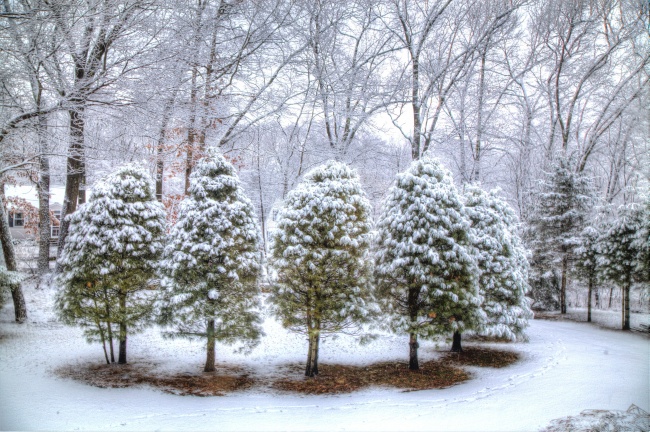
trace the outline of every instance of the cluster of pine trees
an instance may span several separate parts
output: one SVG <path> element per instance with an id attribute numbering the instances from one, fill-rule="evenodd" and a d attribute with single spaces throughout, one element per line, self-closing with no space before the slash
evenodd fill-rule
<path id="1" fill-rule="evenodd" d="M 452 351 L 461 351 L 461 333 L 469 332 L 510 339 L 520 338 L 532 315 L 527 297 L 528 264 L 525 249 L 515 230 L 517 219 L 514 212 L 495 192 L 487 193 L 477 186 L 467 186 L 465 192 L 458 191 L 449 172 L 435 159 L 425 155 L 399 176 L 389 192 L 376 225 L 372 222 L 370 205 L 355 171 L 343 163 L 331 161 L 310 171 L 285 200 L 272 241 L 269 265 L 273 276 L 269 298 L 270 308 L 286 329 L 306 335 L 309 344 L 305 375 L 317 375 L 320 338 L 337 332 L 364 336 L 370 323 L 410 338 L 410 369 L 418 369 L 418 338 L 453 335 Z M 262 335 L 259 280 L 262 260 L 260 233 L 253 205 L 245 194 L 234 167 L 216 150 L 210 150 L 193 170 L 188 194 L 181 206 L 177 221 L 166 235 L 165 212 L 154 196 L 152 181 L 144 167 L 131 165 L 119 169 L 96 186 L 90 200 L 70 216 L 70 234 L 61 257 L 57 308 L 64 323 L 82 326 L 89 341 L 101 341 L 107 362 L 114 362 L 113 341 L 119 341 L 118 363 L 126 363 L 126 336 L 154 322 L 162 326 L 165 336 L 199 338 L 207 342 L 206 371 L 214 371 L 216 342 L 243 342 L 245 348 L 253 348 Z"/>
<path id="2" fill-rule="evenodd" d="M 571 279 L 582 282 L 588 287 L 587 320 L 591 322 L 592 296 L 599 300 L 597 286 L 602 283 L 608 283 L 619 287 L 622 292 L 622 329 L 630 329 L 630 291 L 633 283 L 650 283 L 650 196 L 645 197 L 645 204 L 627 204 L 615 210 L 597 200 L 593 179 L 585 172 L 577 172 L 572 168 L 575 164 L 570 157 L 560 155 L 541 183 L 534 214 L 528 218 L 527 241 L 532 253 L 531 292 L 534 308 L 567 311 L 567 290 Z"/>

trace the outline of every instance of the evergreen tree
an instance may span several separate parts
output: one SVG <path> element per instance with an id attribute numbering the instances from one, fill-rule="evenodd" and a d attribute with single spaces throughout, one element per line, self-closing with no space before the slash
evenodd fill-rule
<path id="1" fill-rule="evenodd" d="M 532 263 L 533 276 L 532 280 L 533 296 L 536 300 L 536 306 L 544 308 L 552 305 L 540 303 L 539 299 L 547 297 L 549 287 L 559 286 L 559 301 L 561 313 L 566 313 L 566 289 L 568 282 L 568 276 L 574 255 L 574 250 L 579 244 L 580 234 L 585 225 L 586 218 L 593 203 L 593 188 L 591 180 L 583 173 L 576 173 L 572 168 L 572 159 L 561 154 L 555 162 L 552 169 L 541 182 L 538 200 L 529 222 L 529 240 L 533 255 Z"/>
<path id="2" fill-rule="evenodd" d="M 515 231 L 517 218 L 513 210 L 506 202 L 499 198 L 495 190 L 488 194 L 477 185 L 469 185 L 465 194 L 465 207 L 472 224 L 473 238 L 479 272 L 479 288 L 483 301 L 482 306 L 487 318 L 485 325 L 478 332 L 483 335 L 494 336 L 514 340 L 523 336 L 523 332 L 532 316 L 526 293 L 529 289 L 528 280 L 528 263 L 525 250 L 520 239 Z"/>
<path id="3" fill-rule="evenodd" d="M 587 226 L 582 232 L 581 237 L 581 244 L 575 251 L 575 266 L 574 268 L 575 274 L 579 279 L 586 280 L 588 287 L 587 318 L 587 322 L 592 322 L 592 298 L 595 285 L 598 279 L 597 276 L 599 271 L 597 257 L 598 259 L 598 243 L 599 233 L 597 229 L 591 226 Z"/>
<path id="4" fill-rule="evenodd" d="M 131 333 L 148 324 L 152 309 L 151 279 L 155 276 L 159 259 L 163 249 L 163 239 L 165 228 L 165 215 L 162 205 L 155 200 L 152 187 L 152 180 L 143 167 L 131 165 L 119 169 L 98 184 L 93 190 L 90 200 L 70 216 L 69 234 L 62 255 L 59 260 L 60 272 L 58 280 L 62 288 L 57 298 L 57 307 L 60 317 L 65 323 L 82 326 L 89 341 L 101 340 L 107 363 L 109 359 L 105 343 L 109 342 L 111 362 L 114 362 L 113 339 L 116 330 L 119 338 L 119 363 L 127 363 L 127 330 Z"/>
<path id="5" fill-rule="evenodd" d="M 260 234 L 253 205 L 246 196 L 234 167 L 215 149 L 209 149 L 206 156 L 198 162 L 190 178 L 189 196 L 182 202 L 177 221 L 172 229 L 161 267 L 164 277 L 160 305 L 160 322 L 167 327 L 166 336 L 206 339 L 207 352 L 204 372 L 215 371 L 216 340 L 230 344 L 241 341 L 249 348 L 255 346 L 260 337 L 259 296 L 258 276 L 260 271 Z"/>
<path id="6" fill-rule="evenodd" d="M 372 316 L 374 302 L 370 290 L 368 256 L 370 241 L 370 204 L 362 189 L 357 174 L 343 163 L 331 161 L 308 172 L 300 184 L 288 194 L 280 214 L 277 230 L 273 238 L 272 263 L 279 277 L 270 297 L 275 312 L 287 329 L 307 335 L 309 343 L 305 376 L 313 376 L 318 374 L 319 343 L 322 335 L 340 332 L 354 332 Z"/>
<path id="7" fill-rule="evenodd" d="M 604 232 L 599 236 L 597 248 L 598 252 L 597 263 L 600 273 L 604 279 L 619 285 L 623 291 L 622 302 L 622 330 L 630 330 L 630 290 L 634 281 L 643 281 L 645 276 L 644 267 L 648 265 L 643 260 L 648 246 L 647 227 L 648 223 L 647 214 L 642 207 L 635 204 L 619 207 L 617 218 L 604 226 Z"/>
<path id="8" fill-rule="evenodd" d="M 462 331 L 478 328 L 486 318 L 480 307 L 481 303 L 477 281 L 478 270 L 473 251 L 469 220 L 450 174 L 437 160 L 427 156 L 413 162 L 406 172 L 398 175 L 394 186 L 390 189 L 379 220 L 376 259 L 376 274 L 380 303 L 387 319 L 386 324 L 393 332 L 409 334 L 410 358 L 409 366 L 411 370 L 419 370 L 418 355 L 418 337 L 430 337 L 454 331 L 454 344 L 451 350 L 460 350 L 460 336 Z"/>

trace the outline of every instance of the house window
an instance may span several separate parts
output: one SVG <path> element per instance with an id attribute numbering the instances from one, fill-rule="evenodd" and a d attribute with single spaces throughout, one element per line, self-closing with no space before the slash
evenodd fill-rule
<path id="1" fill-rule="evenodd" d="M 24 217 L 23 213 L 17 212 L 16 211 L 13 215 L 13 226 L 20 227 L 24 226 Z"/>
<path id="2" fill-rule="evenodd" d="M 60 233 L 60 232 L 61 210 L 54 210 L 51 212 L 53 217 L 51 220 L 51 238 L 58 238 Z"/>

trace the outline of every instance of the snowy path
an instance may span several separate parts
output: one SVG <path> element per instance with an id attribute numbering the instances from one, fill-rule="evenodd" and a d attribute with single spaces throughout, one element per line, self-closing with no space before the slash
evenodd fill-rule
<path id="1" fill-rule="evenodd" d="M 551 419 L 578 414 L 585 409 L 627 409 L 632 403 L 648 411 L 650 402 L 649 339 L 641 334 L 607 330 L 582 323 L 543 321 L 533 321 L 529 330 L 530 342 L 504 346 L 523 353 L 523 360 L 503 370 L 471 368 L 475 379 L 448 389 L 414 392 L 378 389 L 337 396 L 296 396 L 255 389 L 222 397 L 185 397 L 166 394 L 149 388 L 101 389 L 53 376 L 52 370 L 60 365 L 83 361 L 102 362 L 101 349 L 96 345 L 87 345 L 78 330 L 64 327 L 54 321 L 49 312 L 33 313 L 29 324 L 21 326 L 11 323 L 11 307 L 5 307 L 0 316 L 0 429 L 115 430 L 170 430 L 174 429 L 253 430 L 536 430 L 548 424 Z M 196 370 L 204 359 L 199 343 L 164 341 L 152 330 L 130 340 L 132 361 L 152 359 L 163 366 Z M 265 339 L 249 358 L 233 354 L 231 349 L 221 348 L 221 358 L 229 362 L 242 361 L 248 368 L 263 370 L 277 364 L 302 361 L 304 348 L 299 337 L 286 334 L 271 323 Z M 322 361 L 361 362 L 405 356 L 406 342 L 396 338 L 383 338 L 366 347 L 359 347 L 342 338 L 328 343 Z M 422 358 L 436 356 L 434 344 L 423 344 Z M 32 291 L 30 297 L 42 291 Z"/>

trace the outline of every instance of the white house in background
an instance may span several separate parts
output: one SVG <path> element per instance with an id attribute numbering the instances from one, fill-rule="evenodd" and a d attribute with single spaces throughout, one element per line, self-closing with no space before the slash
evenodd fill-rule
<path id="1" fill-rule="evenodd" d="M 34 238 L 34 234 L 25 229 L 29 224 L 29 214 L 34 212 L 10 203 L 7 209 L 10 232 L 14 240 L 25 240 Z M 62 208 L 62 204 L 65 190 L 63 186 L 54 186 L 50 188 L 50 210 L 53 217 L 50 225 L 51 235 L 51 242 L 57 242 L 59 235 L 59 228 Z M 38 209 L 38 193 L 35 186 L 25 185 L 10 186 L 5 186 L 5 194 L 7 198 L 15 197 L 24 199 L 35 208 Z"/>

